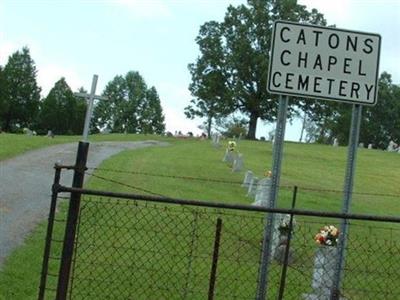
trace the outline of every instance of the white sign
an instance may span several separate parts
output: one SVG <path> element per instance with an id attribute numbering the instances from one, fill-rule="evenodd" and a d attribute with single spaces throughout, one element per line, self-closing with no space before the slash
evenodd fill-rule
<path id="1" fill-rule="evenodd" d="M 356 103 L 366 105 L 375 105 L 377 100 L 381 36 L 377 34 L 360 32 L 281 21 L 275 21 L 274 27 L 267 88 L 268 92 L 296 96 Z"/>

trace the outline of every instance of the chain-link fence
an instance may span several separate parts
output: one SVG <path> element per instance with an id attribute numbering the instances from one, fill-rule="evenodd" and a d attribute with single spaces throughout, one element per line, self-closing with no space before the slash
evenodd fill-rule
<path id="1" fill-rule="evenodd" d="M 266 213 L 259 208 L 248 206 L 232 207 L 216 204 L 210 205 L 193 201 L 181 202 L 170 198 L 142 197 L 123 199 L 116 194 L 111 197 L 104 193 L 80 191 L 86 195 L 82 197 L 73 248 L 73 255 L 71 271 L 68 277 L 68 299 L 256 299 L 259 267 Z M 268 279 L 268 299 L 302 299 L 329 299 L 329 292 L 332 285 L 337 254 L 337 246 L 318 246 L 313 239 L 322 226 L 333 225 L 339 228 L 341 220 L 322 213 L 318 216 L 296 215 L 289 248 L 286 232 L 276 231 Z M 400 225 L 394 222 L 376 222 L 364 220 L 351 220 L 346 253 L 346 263 L 339 297 L 345 299 L 400 299 Z M 62 213 L 55 219 L 45 285 L 45 299 L 55 299 L 60 277 L 58 273 L 65 220 Z"/>

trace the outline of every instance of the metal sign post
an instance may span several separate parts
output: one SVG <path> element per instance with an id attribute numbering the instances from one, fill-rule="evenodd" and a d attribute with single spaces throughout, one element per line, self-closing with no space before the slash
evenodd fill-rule
<path id="1" fill-rule="evenodd" d="M 344 191 L 343 200 L 342 213 L 349 213 L 351 205 L 355 170 L 360 127 L 362 111 L 362 105 L 353 105 L 351 126 L 349 136 L 348 154 L 346 171 L 344 185 Z M 345 256 L 347 244 L 348 229 L 349 225 L 347 219 L 342 219 L 339 242 L 338 247 L 339 251 L 337 264 L 335 272 L 334 284 L 332 288 L 331 299 L 333 300 L 340 299 L 339 297 L 340 283 L 342 278 L 345 261 Z"/>
<path id="2" fill-rule="evenodd" d="M 280 96 L 279 103 L 278 117 L 274 142 L 273 151 L 272 183 L 270 194 L 270 207 L 275 209 L 278 196 L 283 152 L 283 148 L 286 124 L 288 104 L 288 96 Z M 265 299 L 267 290 L 268 270 L 272 245 L 274 221 L 274 213 L 269 213 L 266 218 L 265 222 L 264 235 L 262 247 L 257 294 L 257 300 Z"/>
<path id="3" fill-rule="evenodd" d="M 369 33 L 283 21 L 276 21 L 273 26 L 273 30 L 267 87 L 269 93 L 351 103 L 354 105 L 349 145 L 348 159 L 344 191 L 343 213 L 350 210 L 361 116 L 361 105 L 375 105 L 377 101 L 381 38 L 379 34 Z M 286 120 L 287 96 L 284 101 L 280 98 L 279 116 L 273 155 L 273 164 L 271 198 L 271 206 L 276 207 L 281 167 L 283 140 Z M 257 294 L 257 300 L 265 299 L 267 290 L 268 266 L 271 255 L 274 219 L 273 215 L 269 214 L 266 221 L 264 236 Z M 337 299 L 345 261 L 345 247 L 347 242 L 348 224 L 345 219 L 342 224 L 339 245 L 340 251 L 338 257 L 335 281 L 332 290 L 332 299 Z"/>

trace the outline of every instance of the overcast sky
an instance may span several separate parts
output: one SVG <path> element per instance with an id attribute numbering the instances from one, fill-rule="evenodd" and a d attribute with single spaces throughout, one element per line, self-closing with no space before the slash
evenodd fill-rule
<path id="1" fill-rule="evenodd" d="M 57 80 L 64 76 L 73 90 L 83 86 L 89 91 L 93 74 L 99 74 L 99 79 L 97 92 L 101 93 L 105 85 L 117 75 L 126 73 L 131 70 L 138 71 L 144 78 L 149 86 L 155 86 L 159 93 L 166 118 L 167 130 L 174 132 L 175 130 L 199 132 L 197 127 L 202 121 L 198 119 L 193 121 L 185 118 L 183 108 L 188 105 L 191 97 L 187 89 L 190 82 L 190 75 L 186 66 L 195 60 L 199 53 L 195 41 L 200 25 L 209 20 L 221 21 L 229 4 L 237 5 L 247 1 L 231 0 L 134 0 L 107 1 L 50 0 L 0 0 L 0 65 L 5 65 L 9 55 L 27 45 L 38 69 L 38 82 L 42 89 L 42 95 L 45 96 Z M 400 83 L 400 38 L 400 0 L 313 0 L 302 0 L 298 2 L 305 5 L 310 9 L 314 7 L 324 14 L 329 24 L 334 24 L 339 28 L 377 33 L 382 36 L 380 71 L 388 71 L 396 84 Z M 286 138 L 290 140 L 299 140 L 299 122 L 295 122 L 287 131 Z M 267 136 L 267 132 L 271 129 L 271 125 L 264 126 L 260 121 L 257 136 Z"/>

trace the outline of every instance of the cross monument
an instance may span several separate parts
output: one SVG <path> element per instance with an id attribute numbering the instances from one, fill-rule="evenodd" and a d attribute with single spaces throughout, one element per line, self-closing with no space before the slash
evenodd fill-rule
<path id="1" fill-rule="evenodd" d="M 83 134 L 83 141 L 86 142 L 88 141 L 89 128 L 92 115 L 93 111 L 93 104 L 95 99 L 102 100 L 108 100 L 108 98 L 103 96 L 95 95 L 96 87 L 97 85 L 98 75 L 94 74 L 93 76 L 91 90 L 90 94 L 84 93 L 74 93 L 75 96 L 85 98 L 87 101 L 87 107 L 85 120 Z"/>

